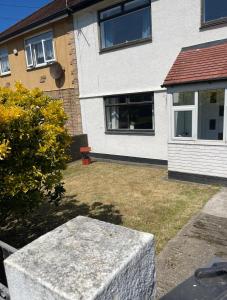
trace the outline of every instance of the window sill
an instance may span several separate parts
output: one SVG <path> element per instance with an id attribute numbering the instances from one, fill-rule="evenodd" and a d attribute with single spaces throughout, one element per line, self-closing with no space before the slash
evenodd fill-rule
<path id="1" fill-rule="evenodd" d="M 202 23 L 200 27 L 200 31 L 206 30 L 207 29 L 211 29 L 216 27 L 227 26 L 227 18 L 223 18 L 223 19 L 211 21 L 205 22 Z"/>
<path id="2" fill-rule="evenodd" d="M 190 139 L 186 140 L 187 139 L 182 139 L 176 140 L 178 139 L 173 139 L 168 142 L 170 144 L 183 144 L 194 145 L 211 146 L 226 146 L 227 148 L 227 143 L 223 140 L 194 140 Z"/>
<path id="3" fill-rule="evenodd" d="M 154 130 L 146 131 L 130 130 L 109 130 L 105 131 L 105 134 L 108 135 L 132 135 L 149 136 L 153 136 L 155 135 L 155 131 Z"/>
<path id="4" fill-rule="evenodd" d="M 125 43 L 121 44 L 112 46 L 107 48 L 101 49 L 100 49 L 99 53 L 102 54 L 108 52 L 114 51 L 116 50 L 125 48 L 141 44 L 152 42 L 152 37 L 148 37 L 150 38 L 146 38 L 139 40 L 132 41 Z"/>
<path id="5" fill-rule="evenodd" d="M 0 77 L 6 77 L 11 75 L 11 72 L 6 72 L 8 73 L 4 73 L 0 74 Z"/>
<path id="6" fill-rule="evenodd" d="M 31 67 L 27 67 L 27 71 L 33 71 L 33 70 L 45 68 L 51 65 L 57 61 L 51 61 L 53 62 L 46 63 Z"/>

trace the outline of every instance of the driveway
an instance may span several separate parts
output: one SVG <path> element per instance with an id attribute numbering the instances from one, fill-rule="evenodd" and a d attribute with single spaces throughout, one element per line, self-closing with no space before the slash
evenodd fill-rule
<path id="1" fill-rule="evenodd" d="M 223 258 L 223 260 L 227 260 L 227 188 L 222 188 L 222 190 L 210 199 L 201 212 L 191 219 L 177 235 L 171 240 L 168 243 L 162 252 L 158 255 L 156 264 L 158 285 L 157 292 L 157 299 L 159 299 L 183 281 L 192 275 L 196 269 L 205 265 L 206 265 L 216 256 Z"/>

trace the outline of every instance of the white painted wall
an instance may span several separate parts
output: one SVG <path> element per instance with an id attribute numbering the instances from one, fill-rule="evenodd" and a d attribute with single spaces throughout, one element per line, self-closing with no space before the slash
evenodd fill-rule
<path id="1" fill-rule="evenodd" d="M 166 94 L 162 92 L 158 93 L 155 93 L 154 101 L 155 117 L 155 136 L 121 135 L 105 134 L 104 106 L 102 97 L 86 99 L 81 100 L 82 121 L 84 132 L 88 134 L 88 140 L 89 144 L 92 148 L 92 152 L 110 154 L 149 158 L 154 159 L 162 159 L 167 160 L 167 143 L 168 139 L 167 118 L 167 109 Z"/>
<path id="2" fill-rule="evenodd" d="M 168 149 L 168 170 L 173 171 L 194 174 L 207 175 L 212 176 L 223 177 L 227 177 L 227 145 L 223 144 L 216 145 L 202 144 L 178 143 L 170 143 Z"/>
<path id="3" fill-rule="evenodd" d="M 155 93 L 155 136 L 140 136 L 106 135 L 104 126 L 103 95 L 160 90 L 164 79 L 182 47 L 189 46 L 206 42 L 227 38 L 227 26 L 200 31 L 201 9 L 200 0 L 160 0 L 152 1 L 152 42 L 133 46 L 104 53 L 100 53 L 98 31 L 97 14 L 98 10 L 118 2 L 113 0 L 106 0 L 74 15 L 75 30 L 78 66 L 83 125 L 84 132 L 88 134 L 89 142 L 94 152 L 121 155 L 134 156 L 158 159 L 167 159 L 168 112 L 166 106 L 166 100 L 165 93 Z"/>

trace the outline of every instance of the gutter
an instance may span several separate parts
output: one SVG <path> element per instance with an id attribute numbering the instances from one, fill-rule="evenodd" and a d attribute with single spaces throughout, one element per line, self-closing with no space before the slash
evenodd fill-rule
<path id="1" fill-rule="evenodd" d="M 44 19 L 41 21 L 35 23 L 15 32 L 15 33 L 7 35 L 7 36 L 1 39 L 0 40 L 0 44 L 6 43 L 7 42 L 20 36 L 45 26 L 68 17 L 70 15 L 68 14 L 64 14 L 61 16 L 52 18 L 48 17 L 49 18 Z"/>
<path id="2" fill-rule="evenodd" d="M 0 38 L 0 44 L 4 43 L 19 36 L 39 28 L 49 24 L 67 17 L 73 14 L 73 13 L 88 7 L 98 3 L 105 0 L 87 0 L 89 1 L 84 1 L 78 4 L 69 7 L 66 1 L 66 8 L 44 19 L 40 20 L 37 22 L 31 24 L 3 37 L 4 38 Z"/>

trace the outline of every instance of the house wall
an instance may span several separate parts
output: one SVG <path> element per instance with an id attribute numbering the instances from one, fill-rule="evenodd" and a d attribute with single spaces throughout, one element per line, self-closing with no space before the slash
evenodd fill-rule
<path id="1" fill-rule="evenodd" d="M 63 19 L 49 25 L 20 36 L 0 45 L 0 47 L 5 47 L 8 49 L 11 74 L 6 76 L 0 76 L 0 86 L 9 86 L 13 87 L 16 81 L 21 81 L 27 88 L 31 89 L 37 87 L 39 88 L 52 97 L 57 98 L 63 98 L 65 110 L 69 117 L 69 120 L 67 126 L 71 135 L 76 135 L 82 133 L 81 116 L 79 100 L 79 91 L 77 73 L 75 39 L 73 29 L 73 21 L 71 16 L 67 18 Z M 24 40 L 30 37 L 51 30 L 53 31 L 56 60 L 61 64 L 64 70 L 64 77 L 59 81 L 55 81 L 50 74 L 49 66 L 31 69 L 27 69 L 24 47 Z M 13 50 L 18 49 L 18 55 L 14 55 Z"/>
<path id="2" fill-rule="evenodd" d="M 105 134 L 105 128 L 104 111 L 103 98 L 101 97 L 86 99 L 81 100 L 82 121 L 84 133 L 88 133 L 88 142 L 92 147 L 92 151 L 96 153 L 103 153 L 107 154 L 137 157 L 141 157 L 160 160 L 167 160 L 167 138 L 168 140 L 167 119 L 162 117 L 167 114 L 167 105 L 165 93 L 161 92 L 159 93 L 155 93 L 154 99 L 155 121 L 155 136 L 146 136 Z"/>
<path id="3" fill-rule="evenodd" d="M 97 21 L 97 11 L 120 1 L 106 1 L 75 14 L 74 18 L 79 77 L 80 95 L 82 109 L 83 129 L 88 135 L 90 145 L 96 153 L 105 153 L 120 154 L 158 159 L 167 159 L 168 145 L 167 141 L 168 121 L 168 112 L 166 106 L 166 92 L 161 87 L 165 77 L 181 49 L 183 47 L 226 38 L 227 30 L 226 26 L 204 30 L 200 30 L 201 14 L 201 5 L 200 0 L 160 0 L 152 1 L 152 41 L 103 53 L 100 52 L 99 43 L 99 27 Z M 105 135 L 104 124 L 103 99 L 104 95 L 138 92 L 155 91 L 155 136 Z"/>
<path id="4" fill-rule="evenodd" d="M 170 143 L 168 149 L 168 169 L 169 171 L 194 174 L 206 175 L 218 177 L 223 177 L 227 178 L 227 145 L 222 144 L 216 145 L 203 144 L 177 143 Z"/>

